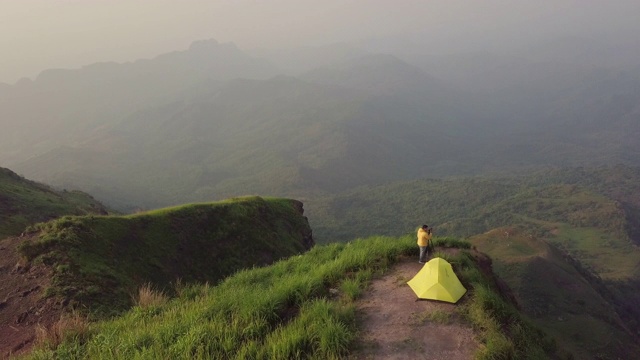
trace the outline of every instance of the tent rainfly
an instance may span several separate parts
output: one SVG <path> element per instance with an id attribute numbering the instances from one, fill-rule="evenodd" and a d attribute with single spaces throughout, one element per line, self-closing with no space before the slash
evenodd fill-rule
<path id="1" fill-rule="evenodd" d="M 451 264 L 442 258 L 437 257 L 427 262 L 419 272 L 407 283 L 420 299 L 427 299 L 443 301 L 455 303 L 463 296 L 466 291 L 453 271 Z"/>

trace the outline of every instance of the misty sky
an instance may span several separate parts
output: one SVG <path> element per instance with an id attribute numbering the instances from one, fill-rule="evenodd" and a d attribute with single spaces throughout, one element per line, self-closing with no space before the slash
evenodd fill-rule
<path id="1" fill-rule="evenodd" d="M 270 0 L 266 1 L 232 0 L 219 1 L 181 0 L 0 0 L 0 82 L 12 83 L 24 76 L 32 78 L 42 70 L 49 68 L 72 68 L 100 61 L 127 61 L 151 57 L 168 51 L 185 49 L 194 40 L 213 38 L 222 42 L 233 42 L 242 48 L 286 48 L 306 45 L 313 46 L 380 38 L 400 38 L 406 35 L 433 39 L 441 48 L 432 51 L 456 51 L 455 44 L 472 43 L 474 37 L 515 42 L 525 38 L 531 39 L 562 35 L 597 37 L 605 40 L 636 37 L 640 30 L 637 19 L 640 9 L 640 0 L 530 0 L 526 1 L 506 0 L 405 0 Z"/>

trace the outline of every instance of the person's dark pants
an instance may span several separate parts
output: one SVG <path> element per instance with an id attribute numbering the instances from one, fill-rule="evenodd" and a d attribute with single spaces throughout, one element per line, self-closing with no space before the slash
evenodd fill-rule
<path id="1" fill-rule="evenodd" d="M 428 251 L 428 247 L 426 246 L 421 246 L 419 247 L 420 251 L 419 261 L 421 262 L 425 262 L 427 261 Z"/>

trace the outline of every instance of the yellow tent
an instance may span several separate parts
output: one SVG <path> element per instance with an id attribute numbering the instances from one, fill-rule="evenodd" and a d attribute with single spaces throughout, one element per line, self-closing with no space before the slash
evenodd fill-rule
<path id="1" fill-rule="evenodd" d="M 453 271 L 451 264 L 441 258 L 437 257 L 427 262 L 419 272 L 407 283 L 420 299 L 429 299 L 456 303 L 466 291 Z"/>

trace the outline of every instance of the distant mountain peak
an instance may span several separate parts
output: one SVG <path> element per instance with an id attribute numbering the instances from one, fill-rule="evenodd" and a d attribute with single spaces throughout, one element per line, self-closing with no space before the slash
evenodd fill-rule
<path id="1" fill-rule="evenodd" d="M 221 43 L 214 39 L 208 39 L 206 40 L 202 40 L 194 41 L 185 52 L 198 53 L 207 53 L 214 52 L 222 50 L 235 51 L 233 52 L 244 53 L 235 43 L 231 42 Z"/>
<path id="2" fill-rule="evenodd" d="M 189 48 L 189 50 L 207 49 L 208 48 L 214 47 L 220 45 L 220 43 L 216 40 L 211 38 L 211 39 L 200 40 L 192 42 Z"/>

